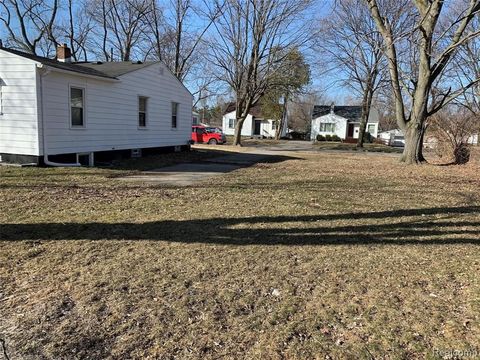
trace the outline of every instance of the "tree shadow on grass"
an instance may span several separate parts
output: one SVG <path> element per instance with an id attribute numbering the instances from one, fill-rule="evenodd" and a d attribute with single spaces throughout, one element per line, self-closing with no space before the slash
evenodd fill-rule
<path id="1" fill-rule="evenodd" d="M 201 220 L 177 220 L 140 223 L 50 223 L 26 224 L 0 224 L 0 241 L 43 240 L 153 240 L 186 243 L 195 243 L 237 245 L 357 245 L 380 244 L 386 245 L 431 244 L 471 244 L 480 245 L 480 219 L 472 220 L 472 216 L 480 215 L 480 205 L 466 207 L 448 207 L 360 213 L 333 214 L 305 216 L 267 216 L 236 218 L 216 218 Z M 331 223 L 343 220 L 341 225 Z M 459 215 L 469 215 L 468 220 Z M 345 221 L 352 221 L 352 224 L 345 225 Z M 384 220 L 379 225 L 378 220 Z"/>

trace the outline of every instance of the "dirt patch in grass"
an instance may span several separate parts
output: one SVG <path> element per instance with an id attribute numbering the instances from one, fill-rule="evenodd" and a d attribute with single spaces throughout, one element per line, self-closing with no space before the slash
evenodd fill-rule
<path id="1" fill-rule="evenodd" d="M 34 169 L 0 168 L 0 334 L 12 359 L 78 359 L 119 358 L 240 359 L 435 358 L 434 349 L 474 350 L 480 336 L 480 164 L 475 161 L 465 166 L 404 166 L 392 157 L 322 153 L 294 155 L 298 158 L 271 164 L 259 164 L 184 188 L 126 184 L 111 177 L 129 170 L 105 169 Z"/>

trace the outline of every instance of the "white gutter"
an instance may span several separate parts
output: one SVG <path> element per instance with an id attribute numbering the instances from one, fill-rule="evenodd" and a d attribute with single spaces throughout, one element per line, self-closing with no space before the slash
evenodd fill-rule
<path id="1" fill-rule="evenodd" d="M 45 165 L 55 167 L 79 167 L 82 165 L 79 163 L 60 163 L 52 162 L 48 160 L 48 155 L 46 137 L 47 139 L 45 128 L 44 110 L 43 87 L 43 77 L 49 74 L 50 70 L 51 69 L 47 69 L 41 65 L 38 66 L 40 75 L 40 99 L 41 105 L 40 103 L 41 115 L 42 130 L 43 152 L 43 160 Z"/>

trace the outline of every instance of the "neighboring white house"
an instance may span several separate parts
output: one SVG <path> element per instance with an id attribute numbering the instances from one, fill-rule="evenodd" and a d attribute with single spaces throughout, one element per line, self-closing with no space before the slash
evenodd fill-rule
<path id="1" fill-rule="evenodd" d="M 70 49 L 64 45 L 57 49 L 57 60 L 40 57 L 9 49 L 0 48 L 0 161 L 56 165 L 54 162 L 92 165 L 95 160 L 101 161 L 120 156 L 137 156 L 159 152 L 187 148 L 191 135 L 192 113 L 192 95 L 161 62 L 116 62 L 70 63 Z"/>
<path id="2" fill-rule="evenodd" d="M 358 139 L 359 135 L 361 114 L 362 111 L 361 106 L 322 106 L 314 106 L 312 115 L 311 140 L 316 140 L 317 135 L 336 135 L 342 140 L 349 138 Z M 379 113 L 375 108 L 371 108 L 366 131 L 376 138 L 378 134 Z"/>
<path id="3" fill-rule="evenodd" d="M 276 134 L 276 127 L 278 123 L 277 121 L 270 119 L 265 119 L 262 114 L 261 105 L 256 105 L 250 109 L 250 113 L 245 120 L 242 127 L 241 135 L 247 137 L 257 137 L 274 138 Z M 223 131 L 226 135 L 234 135 L 236 120 L 235 104 L 229 104 L 224 114 L 222 123 Z M 285 136 L 287 132 L 286 123 L 283 127 L 281 137 Z"/>
<path id="4" fill-rule="evenodd" d="M 199 125 L 200 123 L 200 118 L 201 118 L 200 114 L 196 112 L 192 112 L 192 125 Z"/>

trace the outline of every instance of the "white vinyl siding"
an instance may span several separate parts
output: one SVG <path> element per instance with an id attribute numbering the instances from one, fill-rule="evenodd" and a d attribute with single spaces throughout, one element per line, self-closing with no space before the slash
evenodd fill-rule
<path id="1" fill-rule="evenodd" d="M 37 106 L 37 82 L 36 63 L 31 60 L 23 58 L 7 52 L 0 49 L 0 73 L 1 85 L 0 144 L 0 153 L 18 154 L 25 155 L 40 155 L 39 132 L 39 126 Z"/>
<path id="2" fill-rule="evenodd" d="M 191 136 L 192 96 L 170 72 L 166 71 L 161 75 L 162 64 L 155 64 L 120 76 L 118 82 L 107 81 L 52 71 L 43 79 L 48 154 L 77 153 L 95 151 L 104 151 L 140 148 L 186 145 Z M 66 121 L 70 106 L 68 95 L 69 83 L 85 89 L 85 112 L 86 124 L 85 128 L 78 130 L 69 127 Z M 138 131 L 139 107 L 138 93 L 147 98 L 147 120 L 148 131 Z M 179 103 L 177 118 L 177 129 L 173 132 L 171 127 L 172 101 Z"/>

